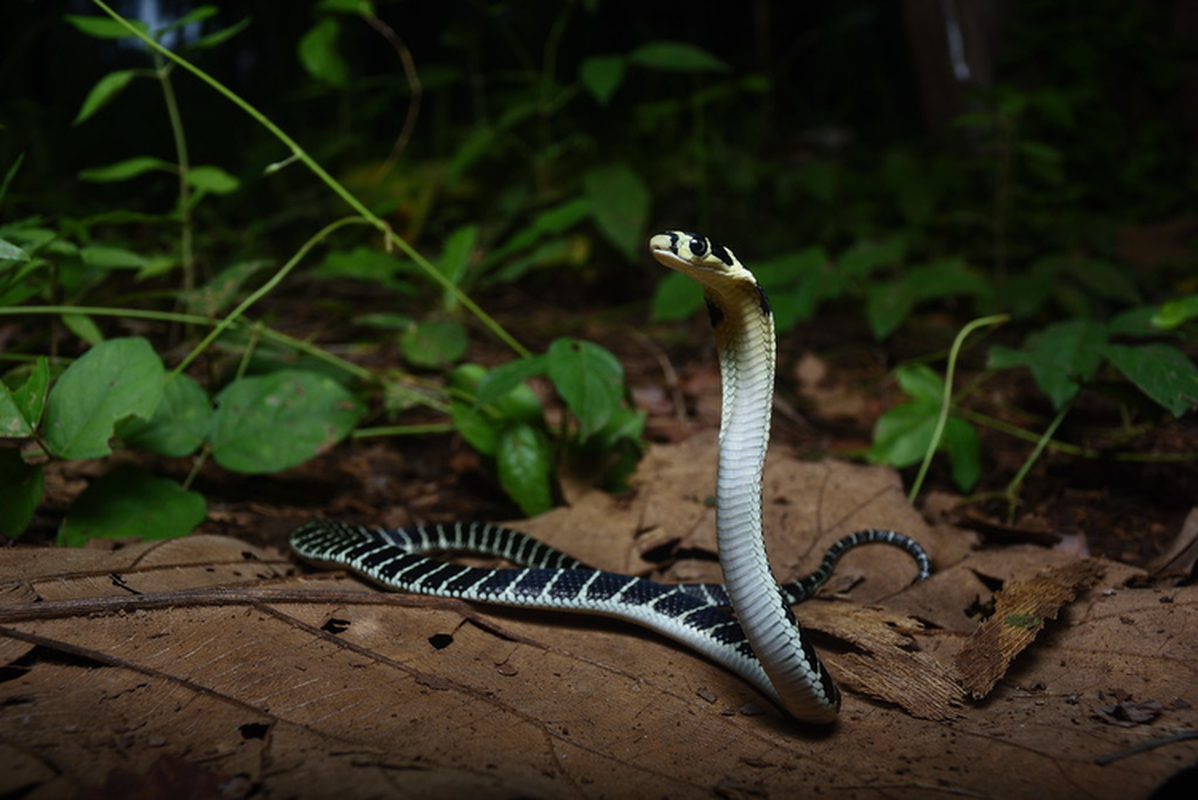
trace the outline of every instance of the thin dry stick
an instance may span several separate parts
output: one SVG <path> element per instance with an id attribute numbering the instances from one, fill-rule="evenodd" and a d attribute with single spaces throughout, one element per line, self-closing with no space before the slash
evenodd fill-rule
<path id="1" fill-rule="evenodd" d="M 410 92 L 407 114 L 402 128 L 387 158 L 377 171 L 379 180 L 390 171 L 410 140 L 420 111 L 422 96 L 422 85 L 410 50 L 393 29 L 373 14 L 363 10 L 362 14 L 365 21 L 369 24 L 388 41 L 396 52 L 402 64 Z"/>

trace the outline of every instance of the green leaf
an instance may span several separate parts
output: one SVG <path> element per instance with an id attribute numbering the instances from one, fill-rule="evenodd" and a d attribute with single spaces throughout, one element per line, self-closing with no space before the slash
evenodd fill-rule
<path id="1" fill-rule="evenodd" d="M 542 355 L 512 361 L 495 368 L 478 383 L 476 394 L 476 405 L 486 405 L 495 403 L 529 378 L 545 374 L 547 367 L 547 357 Z"/>
<path id="2" fill-rule="evenodd" d="M 907 317 L 915 305 L 918 297 L 918 290 L 910 283 L 902 279 L 893 281 L 871 282 L 866 289 L 866 317 L 875 338 L 880 341 L 890 335 Z"/>
<path id="3" fill-rule="evenodd" d="M 110 73 L 101 78 L 93 87 L 85 99 L 72 125 L 78 125 L 92 116 L 124 89 L 137 74 L 137 70 L 119 70 Z"/>
<path id="4" fill-rule="evenodd" d="M 44 475 L 41 466 L 25 464 L 18 449 L 0 449 L 0 506 L 4 511 L 0 515 L 0 535 L 9 538 L 16 538 L 25 531 L 44 493 Z"/>
<path id="5" fill-rule="evenodd" d="M 129 416 L 151 417 L 163 393 L 165 371 L 161 360 L 144 338 L 116 338 L 97 344 L 68 367 L 50 393 L 46 407 L 45 438 L 52 454 L 69 459 L 97 458 L 111 453 L 108 443 L 117 421 Z"/>
<path id="6" fill-rule="evenodd" d="M 979 437 L 975 427 L 960 419 L 950 417 L 947 421 L 943 433 L 942 449 L 946 449 L 949 455 L 953 480 L 962 491 L 970 491 L 976 484 L 981 474 L 980 445 Z"/>
<path id="7" fill-rule="evenodd" d="M 400 343 L 405 359 L 415 367 L 433 369 L 446 367 L 464 357 L 466 352 L 468 342 L 467 331 L 462 324 L 453 320 L 435 320 L 421 323 L 406 330 L 400 335 Z"/>
<path id="8" fill-rule="evenodd" d="M 263 259 L 236 263 L 222 270 L 204 285 L 195 289 L 184 297 L 187 308 L 190 312 L 210 317 L 216 315 L 233 304 L 238 298 L 241 289 L 248 279 L 262 270 L 271 267 L 273 262 Z"/>
<path id="9" fill-rule="evenodd" d="M 123 248 L 98 245 L 92 245 L 80 249 L 79 254 L 84 264 L 102 269 L 142 269 L 148 264 L 147 260 L 139 254 Z"/>
<path id="10" fill-rule="evenodd" d="M 1029 366 L 1039 388 L 1047 394 L 1058 410 L 1077 394 L 1083 384 L 1093 377 L 1102 360 L 1108 332 L 1102 324 L 1087 320 L 1074 320 L 1048 326 L 1043 331 L 1027 336 L 1022 352 L 999 346 L 991 347 L 988 357 L 988 368 L 1004 369 L 1019 366 Z"/>
<path id="11" fill-rule="evenodd" d="M 942 401 L 944 392 L 944 382 L 940 375 L 925 364 L 911 364 L 898 367 L 894 372 L 901 389 L 908 395 L 916 399 L 927 401 L 939 407 Z"/>
<path id="12" fill-rule="evenodd" d="M 898 405 L 885 412 L 875 423 L 872 445 L 867 457 L 871 463 L 885 464 L 900 468 L 912 465 L 922 460 L 930 446 L 939 414 L 939 402 L 933 403 L 923 399 L 914 402 Z"/>
<path id="13" fill-rule="evenodd" d="M 179 458 L 189 456 L 199 448 L 210 430 L 212 410 L 206 391 L 189 375 L 181 374 L 166 383 L 162 399 L 149 420 L 132 417 L 118 423 L 114 432 L 127 445 L 140 448 L 166 456 Z"/>
<path id="14" fill-rule="evenodd" d="M 840 297 L 849 285 L 851 279 L 849 275 L 833 266 L 825 250 L 816 246 L 759 263 L 754 270 L 764 285 L 777 286 L 778 290 L 770 289 L 770 296 L 778 331 L 791 330 L 798 322 L 811 319 L 821 301 Z M 784 287 L 789 284 L 794 285 L 788 292 Z"/>
<path id="15" fill-rule="evenodd" d="M 548 511 L 553 505 L 550 480 L 552 457 L 552 451 L 548 440 L 537 428 L 524 423 L 514 423 L 504 428 L 499 438 L 496 454 L 497 473 L 502 486 L 527 516 L 534 516 Z"/>
<path id="16" fill-rule="evenodd" d="M 705 50 L 689 43 L 673 41 L 656 41 L 646 43 L 635 49 L 628 57 L 629 61 L 650 68 L 665 70 L 687 72 L 726 72 L 730 70 L 728 65 Z"/>
<path id="17" fill-rule="evenodd" d="M 41 421 L 47 398 L 50 377 L 49 360 L 44 356 L 39 356 L 31 369 L 24 383 L 12 391 L 12 397 L 25 420 L 35 429 Z"/>
<path id="18" fill-rule="evenodd" d="M 186 490 L 173 481 L 153 476 L 133 467 L 119 467 L 91 484 L 76 501 L 69 511 L 59 533 L 59 545 L 82 546 L 92 538 L 122 538 L 137 537 L 144 541 L 167 539 L 186 535 L 204 520 L 207 513 L 204 498 L 198 493 Z"/>
<path id="19" fill-rule="evenodd" d="M 210 436 L 215 459 L 222 466 L 233 471 L 252 474 L 275 472 L 300 464 L 334 445 L 346 436 L 362 416 L 362 408 L 352 395 L 331 378 L 310 371 L 284 370 L 267 375 L 242 378 L 231 383 L 219 393 Z"/>
<path id="20" fill-rule="evenodd" d="M 349 72 L 348 67 L 341 54 L 338 45 L 340 22 L 330 17 L 318 22 L 302 37 L 298 45 L 298 57 L 304 69 L 313 77 L 339 87 L 347 86 Z"/>
<path id="21" fill-rule="evenodd" d="M 21 248 L 0 238 L 0 259 L 22 262 L 26 262 L 30 260 L 29 254 Z"/>
<path id="22" fill-rule="evenodd" d="M 584 59 L 580 67 L 579 74 L 580 81 L 600 105 L 606 107 L 623 80 L 626 69 L 626 62 L 623 56 L 598 56 Z"/>
<path id="23" fill-rule="evenodd" d="M 360 246 L 350 251 L 331 251 L 313 274 L 321 278 L 367 280 L 403 293 L 412 293 L 413 289 L 410 283 L 397 276 L 410 271 L 408 263 L 395 256 L 367 246 Z"/>
<path id="24" fill-rule="evenodd" d="M 187 172 L 187 182 L 194 187 L 205 190 L 214 194 L 226 194 L 236 191 L 240 186 L 239 180 L 227 172 L 217 167 L 211 166 L 197 166 Z"/>
<path id="25" fill-rule="evenodd" d="M 209 33 L 182 49 L 186 51 L 195 51 L 215 48 L 224 42 L 232 38 L 248 27 L 252 21 L 252 17 L 248 16 L 233 25 Z"/>
<path id="26" fill-rule="evenodd" d="M 32 436 L 35 424 L 26 417 L 13 395 L 4 384 L 0 382 L 0 438 L 20 438 Z M 0 454 L 7 452 L 0 449 Z"/>
<path id="27" fill-rule="evenodd" d="M 452 231 L 446 238 L 441 257 L 437 263 L 438 269 L 456 285 L 460 285 L 463 278 L 466 274 L 479 232 L 479 226 L 475 224 L 468 224 L 459 227 Z"/>
<path id="28" fill-rule="evenodd" d="M 859 242 L 840 254 L 837 262 L 839 270 L 850 276 L 857 278 L 867 278 L 877 267 L 900 263 L 904 258 L 906 246 L 902 240 L 896 239 L 884 242 L 864 241 Z"/>
<path id="29" fill-rule="evenodd" d="M 584 441 L 592 434 L 604 428 L 622 402 L 624 385 L 624 372 L 621 364 L 608 350 L 594 343 L 570 338 L 560 338 L 553 341 L 547 353 L 547 374 L 568 407 L 579 419 L 581 424 L 579 436 Z"/>
<path id="30" fill-rule="evenodd" d="M 1140 291 L 1132 277 L 1133 273 L 1129 268 L 1096 258 L 1065 259 L 1065 268 L 1080 283 L 1097 296 L 1125 303 L 1138 303 L 1142 300 Z"/>
<path id="31" fill-rule="evenodd" d="M 649 193 L 641 179 L 627 164 L 617 163 L 588 171 L 583 177 L 584 191 L 592 203 L 596 224 L 609 241 L 631 262 L 635 262 L 639 255 L 649 210 Z"/>
<path id="32" fill-rule="evenodd" d="M 81 32 L 91 37 L 103 39 L 118 39 L 134 37 L 136 35 L 123 24 L 114 19 L 106 17 L 64 15 L 64 20 L 74 26 Z M 141 32 L 148 34 L 150 29 L 144 22 L 129 20 L 129 24 Z"/>
<path id="33" fill-rule="evenodd" d="M 409 315 L 393 312 L 378 312 L 360 315 L 353 318 L 353 323 L 357 325 L 394 330 L 403 330 L 414 326 L 415 322 Z"/>
<path id="34" fill-rule="evenodd" d="M 1198 294 L 1192 294 L 1185 297 L 1170 301 L 1162 305 L 1159 310 L 1152 318 L 1152 324 L 1157 327 L 1168 330 L 1176 329 L 1185 323 L 1198 318 Z"/>
<path id="35" fill-rule="evenodd" d="M 68 329 L 88 345 L 95 346 L 104 340 L 103 335 L 94 321 L 89 316 L 80 314 L 63 314 L 60 319 Z"/>
<path id="36" fill-rule="evenodd" d="M 650 322 L 667 322 L 688 318 L 704 305 L 703 289 L 699 284 L 682 273 L 671 271 L 658 282 L 651 301 Z"/>
<path id="37" fill-rule="evenodd" d="M 78 176 L 80 180 L 95 182 L 114 182 L 127 180 L 136 177 L 153 170 L 159 170 L 173 173 L 177 171 L 174 165 L 160 159 L 151 157 L 136 157 L 107 166 L 91 168 L 80 171 Z"/>
<path id="38" fill-rule="evenodd" d="M 456 401 L 451 404 L 450 415 L 456 429 L 473 449 L 485 456 L 495 456 L 498 449 L 499 437 L 508 421 L 489 415 L 465 402 Z"/>
<path id="39" fill-rule="evenodd" d="M 1169 345 L 1157 343 L 1138 346 L 1107 344 L 1104 354 L 1119 371 L 1149 397 L 1178 417 L 1198 406 L 1198 368 L 1178 349 Z"/>

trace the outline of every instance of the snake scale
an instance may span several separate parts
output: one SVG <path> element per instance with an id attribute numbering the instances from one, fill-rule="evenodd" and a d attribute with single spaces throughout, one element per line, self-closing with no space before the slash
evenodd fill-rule
<path id="1" fill-rule="evenodd" d="M 698 234 L 673 230 L 653 236 L 648 244 L 655 259 L 702 284 L 721 363 L 722 407 L 716 487 L 717 540 L 725 584 L 668 584 L 595 569 L 518 531 L 487 523 L 460 523 L 389 530 L 329 521 L 307 522 L 291 535 L 291 546 L 300 557 L 316 565 L 347 568 L 387 588 L 487 603 L 600 614 L 637 623 L 696 650 L 746 679 L 794 718 L 808 723 L 830 723 L 838 716 L 840 694 L 790 608 L 821 587 L 844 552 L 862 544 L 880 543 L 900 547 L 916 561 L 919 581 L 930 573 L 929 557 L 917 542 L 893 531 L 864 530 L 842 538 L 829 549 L 818 571 L 803 579 L 780 587 L 771 573 L 765 549 L 761 518 L 762 475 L 768 442 L 774 385 L 775 347 L 773 316 L 763 289 L 729 249 Z M 461 552 L 502 557 L 518 566 L 512 568 L 471 567 L 429 557 L 442 552 Z"/>

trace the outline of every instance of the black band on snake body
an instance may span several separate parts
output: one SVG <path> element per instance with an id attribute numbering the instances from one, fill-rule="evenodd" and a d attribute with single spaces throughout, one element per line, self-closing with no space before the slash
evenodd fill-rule
<path id="1" fill-rule="evenodd" d="M 891 531 L 864 530 L 842 538 L 829 549 L 816 573 L 781 587 L 774 581 L 765 552 L 761 526 L 761 484 L 773 397 L 775 343 L 772 314 L 764 290 L 728 249 L 696 234 L 674 231 L 652 237 L 649 248 L 657 260 L 703 284 L 721 362 L 723 397 L 716 493 L 717 536 L 725 584 L 670 585 L 595 569 L 524 534 L 485 523 L 422 526 L 399 530 L 372 529 L 333 522 L 311 522 L 293 532 L 290 545 L 302 558 L 318 565 L 349 568 L 388 588 L 497 604 L 578 611 L 615 617 L 643 625 L 692 648 L 741 675 L 797 719 L 820 724 L 834 721 L 839 708 L 839 693 L 807 637 L 803 635 L 790 606 L 810 597 L 828 578 L 840 556 L 856 546 L 878 543 L 899 547 L 916 560 L 919 581 L 931 570 L 926 552 L 915 541 Z M 502 557 L 522 566 L 511 570 L 471 567 L 427 557 L 428 552 L 469 552 Z"/>

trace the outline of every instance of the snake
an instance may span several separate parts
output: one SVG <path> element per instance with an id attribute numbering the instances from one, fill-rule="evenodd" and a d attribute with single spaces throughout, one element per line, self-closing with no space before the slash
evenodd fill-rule
<path id="1" fill-rule="evenodd" d="M 641 625 L 690 648 L 742 677 L 791 717 L 803 723 L 826 724 L 836 721 L 841 703 L 840 692 L 796 618 L 791 606 L 809 598 L 827 581 L 840 557 L 853 548 L 867 544 L 887 544 L 906 552 L 917 564 L 916 582 L 930 575 L 930 560 L 924 548 L 908 536 L 889 530 L 867 529 L 841 538 L 826 552 L 819 568 L 809 576 L 780 586 L 774 579 L 766 552 L 762 522 L 762 485 L 773 403 L 776 349 L 773 315 L 764 289 L 728 248 L 699 234 L 675 230 L 651 236 L 648 249 L 658 262 L 697 281 L 702 286 L 719 356 L 722 396 L 715 494 L 716 533 L 723 584 L 673 584 L 597 569 L 520 531 L 492 523 L 464 522 L 387 529 L 327 520 L 308 521 L 291 533 L 290 546 L 304 560 L 317 566 L 348 569 L 385 588 L 483 603 L 587 613 L 612 617 Z M 469 566 L 432 556 L 452 552 L 500 557 L 516 566 L 501 568 Z"/>

